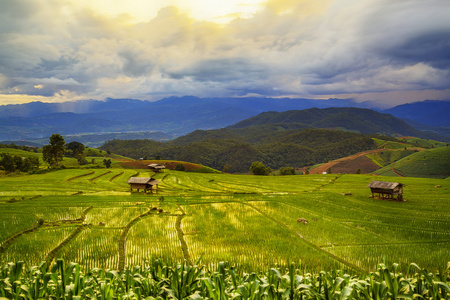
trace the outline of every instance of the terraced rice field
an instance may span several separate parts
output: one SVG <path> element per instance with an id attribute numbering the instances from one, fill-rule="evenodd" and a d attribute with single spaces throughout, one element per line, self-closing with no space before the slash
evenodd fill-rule
<path id="1" fill-rule="evenodd" d="M 150 176 L 154 174 L 130 169 L 111 169 L 81 170 L 71 169 L 43 174 L 0 178 L 0 263 L 22 260 L 29 266 L 39 264 L 43 259 L 52 263 L 58 258 L 80 263 L 86 269 L 96 267 L 121 269 L 138 265 L 147 265 L 157 257 L 169 262 L 198 261 L 213 267 L 220 261 L 226 261 L 238 267 L 264 271 L 273 266 L 283 267 L 293 262 L 300 268 L 308 271 L 329 270 L 341 268 L 357 272 L 375 270 L 378 263 L 389 265 L 396 261 L 404 271 L 412 261 L 425 268 L 434 269 L 446 264 L 450 256 L 450 181 L 441 179 L 401 178 L 361 175 L 341 175 L 257 176 L 195 173 L 168 171 L 154 175 L 162 182 L 155 194 L 131 193 L 126 182 L 131 175 Z M 404 202 L 385 201 L 371 198 L 371 192 L 366 186 L 372 180 L 401 181 L 405 186 Z M 307 218 L 308 224 L 298 223 L 297 218 Z"/>

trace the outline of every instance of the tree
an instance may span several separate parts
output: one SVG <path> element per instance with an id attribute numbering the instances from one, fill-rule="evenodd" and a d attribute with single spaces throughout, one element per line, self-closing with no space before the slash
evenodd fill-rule
<path id="1" fill-rule="evenodd" d="M 253 162 L 249 170 L 252 174 L 257 175 L 269 175 L 272 171 L 271 169 L 265 166 L 262 162 L 256 161 L 257 162 Z"/>
<path id="2" fill-rule="evenodd" d="M 34 171 L 38 169 L 39 169 L 40 162 L 39 164 L 39 158 L 36 156 L 32 156 L 30 157 L 26 157 L 23 161 L 23 167 L 22 171 L 27 172 Z"/>
<path id="3" fill-rule="evenodd" d="M 85 157 L 84 154 L 77 154 L 76 158 L 79 164 L 80 165 L 84 165 L 88 164 L 88 162 Z"/>
<path id="4" fill-rule="evenodd" d="M 65 147 L 64 149 L 65 142 L 64 138 L 61 135 L 57 134 L 53 134 L 50 138 L 50 144 L 43 147 L 43 160 L 48 163 L 51 167 L 60 165 L 59 164 L 61 160 L 62 162 L 65 149 Z"/>
<path id="5" fill-rule="evenodd" d="M 23 170 L 23 158 L 17 155 L 16 154 L 13 158 L 14 163 L 16 171 L 17 170 Z"/>
<path id="6" fill-rule="evenodd" d="M 278 171 L 280 171 L 280 175 L 295 175 L 295 169 L 291 167 L 283 167 Z"/>
<path id="7" fill-rule="evenodd" d="M 73 141 L 65 145 L 66 150 L 67 148 L 67 154 L 68 156 L 76 158 L 79 164 L 80 165 L 84 165 L 88 164 L 88 162 L 85 157 L 85 147 L 83 144 L 76 141 Z"/>
<path id="8" fill-rule="evenodd" d="M 104 159 L 103 161 L 103 165 L 104 164 L 106 168 L 110 168 L 111 166 L 111 162 L 112 164 L 111 159 Z"/>
<path id="9" fill-rule="evenodd" d="M 67 155 L 72 157 L 76 157 L 80 155 L 84 155 L 85 146 L 83 144 L 76 141 L 72 141 L 65 146 L 67 150 Z"/>
<path id="10" fill-rule="evenodd" d="M 233 167 L 229 164 L 225 164 L 222 171 L 224 173 L 229 173 L 231 168 Z"/>
<path id="11" fill-rule="evenodd" d="M 3 153 L 2 155 L 1 153 L 0 165 L 5 171 L 10 172 L 19 171 L 26 172 L 35 170 L 39 168 L 39 158 L 35 156 L 22 158 L 21 156 L 15 155 L 14 156 L 8 153 Z"/>
<path id="12" fill-rule="evenodd" d="M 9 172 L 13 172 L 16 170 L 14 162 L 14 157 L 8 153 L 2 153 L 1 156 L 2 157 L 0 161 L 1 165 L 5 171 Z"/>

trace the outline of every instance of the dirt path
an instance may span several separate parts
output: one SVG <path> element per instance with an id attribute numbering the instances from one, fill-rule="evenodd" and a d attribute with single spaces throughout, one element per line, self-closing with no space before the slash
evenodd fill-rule
<path id="1" fill-rule="evenodd" d="M 322 174 L 323 172 L 327 172 L 328 169 L 338 164 L 346 161 L 350 161 L 362 156 L 369 154 L 385 151 L 387 149 L 376 149 L 374 150 L 370 150 L 362 152 L 346 157 L 335 160 L 332 161 L 324 164 L 311 170 L 310 169 L 310 174 Z"/>
<path id="2" fill-rule="evenodd" d="M 392 169 L 392 170 L 396 175 L 400 177 L 404 177 L 404 176 L 400 174 L 393 168 Z"/>

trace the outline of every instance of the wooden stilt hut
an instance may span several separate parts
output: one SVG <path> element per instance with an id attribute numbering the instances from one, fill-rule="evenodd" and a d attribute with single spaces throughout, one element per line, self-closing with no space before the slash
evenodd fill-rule
<path id="1" fill-rule="evenodd" d="M 379 195 L 377 196 L 383 199 L 389 199 L 401 201 L 403 200 L 403 188 L 404 184 L 396 182 L 373 181 L 367 186 L 371 188 L 372 196 L 373 197 L 375 197 L 375 193 Z"/>
<path id="2" fill-rule="evenodd" d="M 164 170 L 165 168 L 165 166 L 160 164 L 153 163 L 146 166 L 151 170 L 155 172 L 159 172 Z"/>
<path id="3" fill-rule="evenodd" d="M 157 185 L 161 182 L 151 177 L 132 177 L 126 182 L 130 184 L 130 191 L 134 190 L 132 189 L 137 189 L 138 193 L 140 189 L 143 189 L 146 193 L 148 189 L 151 192 L 153 192 L 153 189 L 157 188 Z"/>

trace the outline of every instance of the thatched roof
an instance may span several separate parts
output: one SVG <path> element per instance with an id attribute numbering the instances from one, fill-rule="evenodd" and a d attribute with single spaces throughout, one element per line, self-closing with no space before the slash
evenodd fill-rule
<path id="1" fill-rule="evenodd" d="M 156 185 L 160 183 L 161 182 L 157 180 L 150 177 L 131 177 L 127 182 L 127 183 L 132 184 L 143 184 Z"/>
<path id="2" fill-rule="evenodd" d="M 372 181 L 367 187 L 373 188 L 390 189 L 394 189 L 398 186 L 403 186 L 403 184 L 402 183 L 394 182 L 375 181 L 374 181 Z"/>

